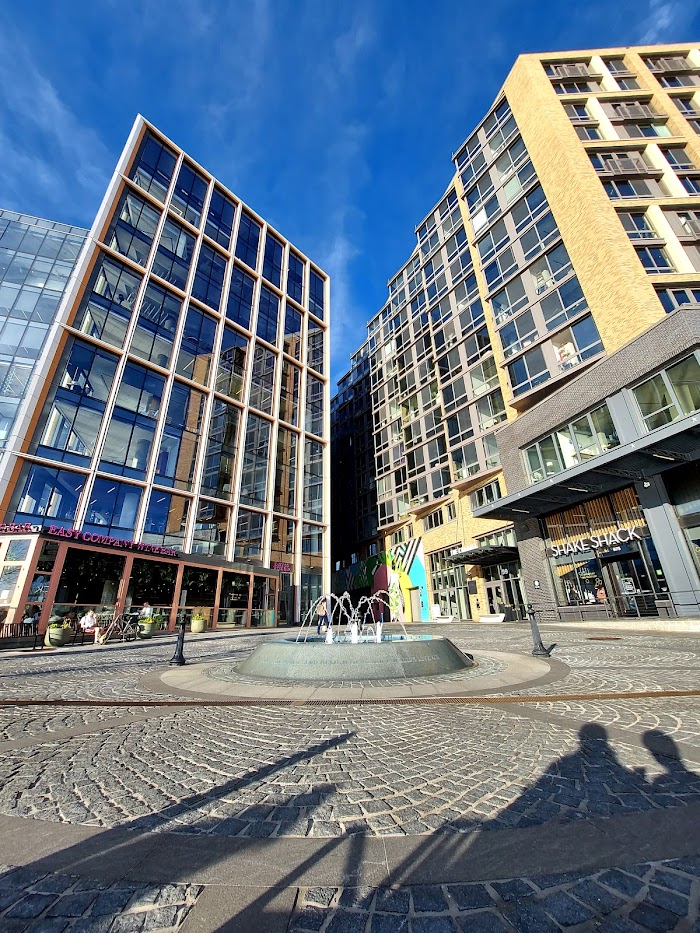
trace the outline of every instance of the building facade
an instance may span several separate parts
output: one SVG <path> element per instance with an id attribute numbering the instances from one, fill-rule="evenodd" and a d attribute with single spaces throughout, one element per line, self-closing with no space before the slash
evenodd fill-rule
<path id="1" fill-rule="evenodd" d="M 697 337 L 700 281 L 700 53 L 694 46 L 676 45 L 519 56 L 489 112 L 454 155 L 455 174 L 441 201 L 416 228 L 417 246 L 389 285 L 389 299 L 368 327 L 379 528 L 385 552 L 420 536 L 429 584 L 429 601 L 439 614 L 469 618 L 493 613 L 522 619 L 527 602 L 559 618 L 700 612 L 696 424 L 700 407 Z"/>
<path id="2" fill-rule="evenodd" d="M 26 391 L 0 463 L 0 605 L 9 624 L 37 604 L 44 627 L 51 616 L 75 615 L 87 605 L 107 617 L 148 600 L 165 624 L 203 614 L 209 626 L 293 624 L 329 586 L 329 425 L 328 354 L 329 281 L 317 266 L 142 117 L 137 117 Z"/>

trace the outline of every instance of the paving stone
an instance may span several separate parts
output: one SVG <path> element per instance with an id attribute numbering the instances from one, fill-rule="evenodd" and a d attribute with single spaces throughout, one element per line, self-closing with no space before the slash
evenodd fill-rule
<path id="1" fill-rule="evenodd" d="M 603 873 L 598 877 L 598 881 L 619 892 L 630 897 L 635 897 L 644 886 L 644 883 L 630 875 L 616 869 L 612 869 Z"/>
<path id="2" fill-rule="evenodd" d="M 396 915 L 375 913 L 371 916 L 370 929 L 369 933 L 408 933 L 409 928 L 408 923 L 408 918 Z"/>
<path id="3" fill-rule="evenodd" d="M 650 885 L 646 899 L 652 904 L 663 909 L 671 912 L 679 917 L 685 917 L 688 912 L 688 899 L 679 894 L 669 891 L 664 888 L 658 887 L 654 885 Z"/>
<path id="4" fill-rule="evenodd" d="M 323 933 L 364 933 L 366 927 L 368 916 L 366 913 L 344 911 L 339 909 L 331 919 Z"/>
<path id="5" fill-rule="evenodd" d="M 439 885 L 434 885 L 425 886 L 414 886 L 411 890 L 413 902 L 413 908 L 416 913 L 427 912 L 445 912 L 449 910 L 449 906 Z"/>
<path id="6" fill-rule="evenodd" d="M 401 889 L 379 888 L 377 894 L 374 910 L 377 911 L 399 914 L 408 914 L 410 907 L 410 897 L 408 888 Z"/>
<path id="7" fill-rule="evenodd" d="M 523 879 L 514 879 L 507 881 L 496 881 L 491 883 L 491 887 L 495 890 L 501 899 L 506 902 L 533 896 L 534 890 Z"/>
<path id="8" fill-rule="evenodd" d="M 471 912 L 463 917 L 457 918 L 457 922 L 458 928 L 466 933 L 513 933 L 513 927 L 505 922 L 503 918 L 491 911 L 480 910 L 480 911 Z"/>
<path id="9" fill-rule="evenodd" d="M 32 894 L 30 893 L 7 910 L 5 917 L 20 919 L 32 919 L 37 917 L 45 911 L 56 899 L 55 895 L 49 894 Z"/>
<path id="10" fill-rule="evenodd" d="M 369 909 L 374 898 L 375 892 L 374 888 L 366 886 L 358 886 L 356 887 L 344 888 L 339 899 L 339 904 L 344 907 L 352 907 L 360 909 Z"/>
<path id="11" fill-rule="evenodd" d="M 590 906 L 596 910 L 598 914 L 606 914 L 621 907 L 625 902 L 623 899 L 612 893 L 610 891 L 591 879 L 587 879 L 570 889 L 569 893 Z"/>
<path id="12" fill-rule="evenodd" d="M 573 926 L 590 920 L 594 915 L 594 911 L 579 902 L 564 892 L 558 892 L 548 896 L 541 901 L 541 906 L 559 923 L 564 926 Z"/>
<path id="13" fill-rule="evenodd" d="M 94 899 L 92 892 L 84 892 L 82 893 L 65 895 L 59 898 L 51 907 L 48 912 L 48 916 L 57 917 L 79 917 L 83 915 Z"/>
<path id="14" fill-rule="evenodd" d="M 338 888 L 332 887 L 316 887 L 307 890 L 304 899 L 306 903 L 327 907 L 330 905 L 337 893 Z"/>
<path id="15" fill-rule="evenodd" d="M 294 918 L 294 929 L 299 929 L 315 931 L 319 930 L 328 916 L 327 911 L 311 905 L 304 905 L 297 913 Z"/>
<path id="16" fill-rule="evenodd" d="M 456 927 L 455 922 L 449 917 L 421 917 L 419 918 L 413 918 L 411 922 L 411 927 L 412 933 L 455 933 Z"/>
<path id="17" fill-rule="evenodd" d="M 641 903 L 629 913 L 629 918 L 654 933 L 664 933 L 673 929 L 676 925 L 678 921 L 677 915 L 669 911 L 663 909 L 646 903 Z"/>
<path id="18" fill-rule="evenodd" d="M 102 916 L 114 914 L 124 909 L 132 898 L 132 893 L 127 890 L 115 890 L 102 893 L 95 899 L 91 909 L 91 916 Z"/>
<path id="19" fill-rule="evenodd" d="M 493 902 L 491 897 L 486 888 L 483 884 L 466 884 L 462 885 L 447 886 L 448 896 L 452 897 L 460 910 L 471 910 L 473 909 L 492 906 Z"/>
<path id="20" fill-rule="evenodd" d="M 177 907 L 169 905 L 168 906 L 158 907 L 145 913 L 144 917 L 143 930 L 155 930 L 175 926 L 179 912 Z"/>

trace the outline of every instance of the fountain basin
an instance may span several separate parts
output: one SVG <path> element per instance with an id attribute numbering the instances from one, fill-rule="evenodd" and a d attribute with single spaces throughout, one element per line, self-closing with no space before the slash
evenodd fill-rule
<path id="1" fill-rule="evenodd" d="M 454 673 L 473 666 L 473 658 L 459 650 L 448 638 L 419 636 L 383 636 L 381 643 L 366 641 L 354 644 L 348 641 L 337 641 L 327 645 L 321 638 L 306 641 L 282 640 L 268 641 L 258 646 L 236 669 L 238 673 L 266 679 L 303 682 L 326 681 L 360 682 L 399 678 L 422 678 Z"/>

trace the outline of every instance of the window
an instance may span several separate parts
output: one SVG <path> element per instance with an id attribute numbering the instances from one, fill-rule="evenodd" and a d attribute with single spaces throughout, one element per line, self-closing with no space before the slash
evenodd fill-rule
<path id="1" fill-rule="evenodd" d="M 474 429 L 469 408 L 464 408 L 447 418 L 447 426 L 450 444 L 454 444 L 471 438 L 474 434 Z"/>
<path id="2" fill-rule="evenodd" d="M 424 530 L 427 531 L 440 526 L 444 523 L 444 516 L 441 508 L 440 508 L 424 517 L 423 522 Z"/>
<path id="3" fill-rule="evenodd" d="M 445 512 L 445 516 L 447 523 L 456 519 L 456 508 L 455 503 L 451 502 L 446 505 Z"/>
<path id="4" fill-rule="evenodd" d="M 270 422 L 249 412 L 243 454 L 243 462 L 239 495 L 240 502 L 246 505 L 264 507 L 266 502 L 266 496 L 268 469 L 270 458 Z"/>
<path id="5" fill-rule="evenodd" d="M 190 306 L 188 310 L 180 348 L 175 369 L 178 374 L 204 385 L 208 383 L 217 324 L 214 318 Z"/>
<path id="6" fill-rule="evenodd" d="M 467 479 L 479 472 L 481 468 L 478 460 L 476 444 L 470 443 L 463 447 L 452 451 L 451 454 L 455 478 L 456 481 Z"/>
<path id="7" fill-rule="evenodd" d="M 122 347 L 142 279 L 124 266 L 100 254 L 90 280 L 90 285 L 77 313 L 73 326 L 85 334 L 117 347 Z M 4 330 L 2 343 L 9 343 L 10 335 Z"/>
<path id="8" fill-rule="evenodd" d="M 254 279 L 235 265 L 232 271 L 226 314 L 226 318 L 249 330 L 255 284 Z"/>
<path id="9" fill-rule="evenodd" d="M 141 498 L 142 489 L 112 480 L 97 478 L 94 483 L 88 506 L 83 529 L 97 532 L 121 539 L 129 539 L 134 537 L 135 524 Z"/>
<path id="10" fill-rule="evenodd" d="M 194 525 L 192 552 L 210 555 L 225 555 L 231 528 L 231 508 L 206 499 L 200 499 Z"/>
<path id="11" fill-rule="evenodd" d="M 579 418 L 525 449 L 524 454 L 531 481 L 536 482 L 597 456 L 619 445 L 619 439 L 608 408 L 605 404 Z"/>
<path id="12" fill-rule="evenodd" d="M 539 252 L 555 238 L 560 235 L 552 214 L 548 213 L 525 232 L 521 238 L 521 243 L 526 261 L 531 258 Z"/>
<path id="13" fill-rule="evenodd" d="M 499 480 L 497 479 L 475 490 L 469 497 L 471 510 L 473 511 L 493 502 L 502 497 Z"/>
<path id="14" fill-rule="evenodd" d="M 235 205 L 229 198 L 215 187 L 210 203 L 205 228 L 205 233 L 223 247 L 229 249 L 235 215 Z"/>
<path id="15" fill-rule="evenodd" d="M 537 347 L 525 354 L 507 367 L 514 397 L 521 394 L 549 380 L 551 377 L 541 348 Z"/>
<path id="16" fill-rule="evenodd" d="M 600 140 L 601 136 L 597 126 L 590 125 L 588 126 L 580 125 L 582 126 L 575 126 L 575 130 L 578 137 L 583 141 Z"/>
<path id="17" fill-rule="evenodd" d="M 607 179 L 602 181 L 603 186 L 610 199 L 639 198 L 652 197 L 652 191 L 647 181 L 637 178 L 633 179 L 623 178 L 617 179 Z"/>
<path id="18" fill-rule="evenodd" d="M 155 481 L 159 484 L 185 490 L 191 490 L 198 447 L 201 440 L 201 427 L 205 398 L 204 394 L 175 381 L 172 387 L 166 415 L 163 434 L 156 461 Z M 214 413 L 210 433 L 212 438 L 216 432 L 216 413 Z"/>
<path id="19" fill-rule="evenodd" d="M 262 557 L 262 553 L 265 522 L 265 518 L 263 514 L 241 509 L 238 515 L 235 544 L 235 559 L 259 561 Z"/>
<path id="20" fill-rule="evenodd" d="M 633 390 L 633 394 L 639 407 L 646 429 L 651 430 L 672 422 L 685 415 L 691 414 L 700 409 L 700 363 L 695 353 L 676 364 L 660 372 Z"/>
<path id="21" fill-rule="evenodd" d="M 275 483 L 273 508 L 277 511 L 294 512 L 296 499 L 297 455 L 298 437 L 293 431 L 280 427 L 277 436 L 277 451 L 275 473 Z"/>
<path id="22" fill-rule="evenodd" d="M 147 543 L 181 549 L 184 541 L 190 504 L 190 500 L 181 496 L 175 496 L 159 490 L 152 490 L 146 515 L 142 540 Z"/>
<path id="23" fill-rule="evenodd" d="M 587 308 L 586 301 L 577 278 L 574 276 L 557 289 L 552 291 L 543 298 L 540 303 L 547 330 L 553 330 L 560 326 L 563 322 L 577 315 Z"/>
<path id="24" fill-rule="evenodd" d="M 511 322 L 506 324 L 499 332 L 499 334 L 505 357 L 513 355 L 537 339 L 538 333 L 531 311 L 526 311 Z"/>
<path id="25" fill-rule="evenodd" d="M 527 151 L 524 143 L 522 139 L 518 138 L 509 148 L 506 152 L 497 159 L 495 163 L 495 168 L 498 176 L 500 182 L 515 169 L 527 156 Z"/>
<path id="26" fill-rule="evenodd" d="M 470 213 L 473 228 L 475 233 L 477 233 L 498 215 L 501 210 L 497 196 L 493 195 L 483 206 L 475 210 L 473 214 Z M 465 264 L 463 259 L 462 265 Z"/>
<path id="27" fill-rule="evenodd" d="M 129 176 L 136 184 L 162 203 L 165 199 L 176 162 L 176 157 L 174 153 L 151 134 L 147 133 L 141 145 L 140 149 Z"/>
<path id="28" fill-rule="evenodd" d="M 237 441 L 240 419 L 240 412 L 238 408 L 215 397 L 213 404 L 206 447 L 201 487 L 201 492 L 206 495 L 228 500 L 234 498 L 234 491 L 232 486 L 234 466 L 237 452 Z M 185 458 L 194 454 L 183 451 Z"/>
<path id="29" fill-rule="evenodd" d="M 325 301 L 324 296 L 324 279 L 312 269 L 310 270 L 309 293 L 309 311 L 321 320 L 325 319 L 324 318 Z"/>
<path id="30" fill-rule="evenodd" d="M 182 301 L 163 289 L 150 282 L 147 288 L 141 307 L 130 347 L 131 353 L 164 368 L 168 368 L 171 358 L 174 338 L 182 306 Z"/>
<path id="31" fill-rule="evenodd" d="M 675 270 L 662 247 L 635 247 L 636 251 L 639 258 L 647 272 L 654 273 L 671 272 Z"/>
<path id="32" fill-rule="evenodd" d="M 592 119 L 586 108 L 585 104 L 579 103 L 573 104 L 565 104 L 564 108 L 572 123 L 590 121 Z"/>
<path id="33" fill-rule="evenodd" d="M 280 301 L 279 297 L 266 286 L 262 285 L 260 291 L 260 295 L 256 330 L 257 336 L 272 344 L 276 344 L 278 327 L 279 311 L 279 305 Z"/>
<path id="34" fill-rule="evenodd" d="M 123 194 L 111 225 L 105 238 L 105 242 L 108 246 L 142 266 L 145 266 L 160 217 L 160 213 L 147 204 L 144 199 L 127 189 Z"/>
<path id="35" fill-rule="evenodd" d="M 254 350 L 251 371 L 251 378 L 249 404 L 253 407 L 267 414 L 272 414 L 273 395 L 275 372 L 276 354 L 260 344 L 256 344 Z"/>
<path id="36" fill-rule="evenodd" d="M 268 231 L 266 236 L 262 275 L 270 282 L 274 285 L 279 288 L 281 283 L 283 252 L 284 248 L 282 243 Z"/>
<path id="37" fill-rule="evenodd" d="M 226 259 L 208 245 L 202 244 L 199 255 L 192 290 L 193 296 L 218 312 L 220 305 L 226 269 Z"/>
<path id="38" fill-rule="evenodd" d="M 632 240 L 656 238 L 657 234 L 647 219 L 643 210 L 638 212 L 620 212 L 618 215 L 629 238 Z"/>
<path id="39" fill-rule="evenodd" d="M 568 274 L 571 269 L 570 259 L 564 245 L 560 244 L 536 261 L 528 268 L 535 290 L 538 295 L 546 291 Z"/>
<path id="40" fill-rule="evenodd" d="M 649 123 L 630 123 L 624 124 L 619 128 L 622 134 L 625 130 L 628 138 L 643 138 L 666 137 L 671 136 L 671 132 L 665 124 Z"/>
<path id="41" fill-rule="evenodd" d="M 484 267 L 484 274 L 489 290 L 493 289 L 515 270 L 517 264 L 512 249 L 509 247 L 502 251 L 496 259 Z"/>
<path id="42" fill-rule="evenodd" d="M 287 294 L 299 304 L 303 303 L 304 262 L 294 252 L 290 251 L 289 256 L 289 263 L 287 279 Z"/>
<path id="43" fill-rule="evenodd" d="M 307 365 L 323 375 L 324 372 L 324 330 L 311 319 L 309 319 L 307 333 Z"/>
<path id="44" fill-rule="evenodd" d="M 184 161 L 178 175 L 170 205 L 171 211 L 180 216 L 197 228 L 200 224 L 204 200 L 207 189 L 207 183 L 201 175 L 191 166 Z"/>
<path id="45" fill-rule="evenodd" d="M 287 302 L 285 312 L 284 337 L 283 350 L 296 359 L 300 359 L 301 334 L 302 318 L 301 313 L 296 310 L 293 306 Z"/>
<path id="46" fill-rule="evenodd" d="M 552 338 L 552 344 L 559 366 L 559 371 L 565 371 L 602 351 L 603 347 L 596 325 L 591 316 L 587 316 L 570 327 L 559 332 Z"/>
<path id="47" fill-rule="evenodd" d="M 318 436 L 322 436 L 323 432 L 324 408 L 324 385 L 322 381 L 308 374 L 307 380 L 305 429 L 309 432 Z"/>
<path id="48" fill-rule="evenodd" d="M 523 192 L 532 180 L 536 178 L 536 174 L 532 163 L 528 160 L 517 173 L 517 174 L 506 181 L 503 187 L 503 191 L 507 203 L 509 204 Z"/>
<path id="49" fill-rule="evenodd" d="M 657 294 L 662 305 L 667 313 L 670 313 L 678 308 L 688 304 L 700 303 L 700 289 L 696 289 L 688 288 L 667 288 L 657 289 Z"/>
<path id="50" fill-rule="evenodd" d="M 694 195 L 700 194 L 700 179 L 686 176 L 680 179 L 683 186 L 687 193 Z"/>
<path id="51" fill-rule="evenodd" d="M 102 470 L 138 479 L 145 479 L 147 466 L 152 452 L 157 420 L 159 416 L 165 384 L 164 378 L 137 364 L 128 363 L 123 373 L 102 451 L 99 465 Z"/>
<path id="52" fill-rule="evenodd" d="M 496 324 L 499 325 L 523 308 L 527 303 L 528 299 L 521 279 L 517 278 L 510 283 L 491 298 Z"/>
<path id="53" fill-rule="evenodd" d="M 516 226 L 516 231 L 519 232 L 533 220 L 545 211 L 549 206 L 544 195 L 542 187 L 538 185 L 522 199 L 515 204 L 511 213 Z"/>
<path id="54" fill-rule="evenodd" d="M 480 430 L 485 432 L 506 418 L 505 404 L 502 395 L 501 390 L 497 389 L 496 391 L 477 400 L 476 407 Z"/>
<path id="55" fill-rule="evenodd" d="M 498 378 L 496 365 L 494 357 L 491 356 L 470 370 L 469 375 L 472 390 L 472 394 L 476 396 L 498 385 Z"/>
<path id="56" fill-rule="evenodd" d="M 321 521 L 323 517 L 323 452 L 324 448 L 321 443 L 306 438 L 304 444 L 303 493 L 303 517 L 312 520 Z"/>
<path id="57" fill-rule="evenodd" d="M 244 380 L 247 351 L 249 342 L 247 338 L 231 327 L 225 326 L 221 348 L 218 358 L 215 388 L 219 392 L 237 400 L 241 401 L 243 396 Z"/>
<path id="58" fill-rule="evenodd" d="M 236 243 L 235 254 L 237 258 L 244 262 L 250 267 L 255 269 L 257 265 L 257 260 L 258 250 L 261 228 L 260 224 L 251 217 L 247 212 L 243 211 L 241 216 Z"/>
<path id="59" fill-rule="evenodd" d="M 279 417 L 290 424 L 297 426 L 298 424 L 300 385 L 300 369 L 284 359 L 282 369 L 282 375 L 280 391 Z"/>
<path id="60" fill-rule="evenodd" d="M 153 264 L 153 272 L 161 278 L 180 289 L 185 290 L 194 248 L 194 238 L 178 224 L 170 220 L 166 220 Z"/>

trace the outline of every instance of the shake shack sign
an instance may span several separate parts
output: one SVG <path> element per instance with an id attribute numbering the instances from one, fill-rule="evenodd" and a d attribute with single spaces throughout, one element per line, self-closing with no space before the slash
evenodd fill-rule
<path id="1" fill-rule="evenodd" d="M 629 528 L 619 528 L 615 531 L 604 534 L 598 534 L 585 537 L 569 542 L 553 546 L 548 549 L 550 556 L 555 558 L 596 550 L 614 549 L 635 541 L 641 541 L 647 528 L 637 526 Z"/>

